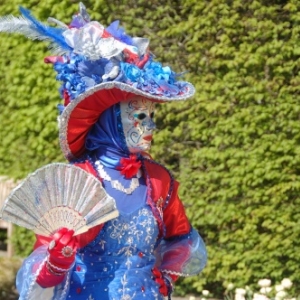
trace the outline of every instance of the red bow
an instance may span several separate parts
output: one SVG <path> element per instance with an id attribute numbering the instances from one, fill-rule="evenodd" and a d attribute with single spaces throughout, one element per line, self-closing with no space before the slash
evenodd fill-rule
<path id="1" fill-rule="evenodd" d="M 132 154 L 129 158 L 121 158 L 120 161 L 121 166 L 117 166 L 117 170 L 121 171 L 119 172 L 123 175 L 128 179 L 131 178 L 137 174 L 141 166 L 141 161 L 139 161 L 136 155 Z"/>

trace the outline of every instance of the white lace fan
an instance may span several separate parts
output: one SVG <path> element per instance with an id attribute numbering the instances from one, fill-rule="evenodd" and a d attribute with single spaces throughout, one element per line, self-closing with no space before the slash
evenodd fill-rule
<path id="1" fill-rule="evenodd" d="M 39 169 L 30 175 L 10 193 L 0 213 L 0 218 L 31 230 L 38 234 L 45 236 L 50 236 L 58 229 L 64 227 L 75 230 L 75 235 L 85 232 L 90 228 L 112 219 L 119 215 L 114 199 L 106 193 L 100 181 L 91 174 L 76 166 L 62 163 L 55 163 L 45 166 Z"/>

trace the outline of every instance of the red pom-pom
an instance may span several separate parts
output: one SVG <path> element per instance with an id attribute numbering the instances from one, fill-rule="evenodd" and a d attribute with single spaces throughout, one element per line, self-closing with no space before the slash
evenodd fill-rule
<path id="1" fill-rule="evenodd" d="M 141 162 L 138 159 L 136 155 L 132 154 L 129 158 L 121 158 L 120 161 L 121 166 L 117 166 L 117 170 L 121 171 L 119 172 L 123 175 L 128 179 L 131 178 L 137 174 L 141 166 Z"/>

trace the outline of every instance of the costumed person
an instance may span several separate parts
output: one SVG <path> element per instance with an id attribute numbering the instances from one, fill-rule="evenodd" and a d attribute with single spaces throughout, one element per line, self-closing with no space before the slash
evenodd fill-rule
<path id="1" fill-rule="evenodd" d="M 83 4 L 80 4 L 80 11 L 74 17 L 68 26 L 55 19 L 49 19 L 58 26 L 51 27 L 41 23 L 32 17 L 29 11 L 21 8 L 22 17 L 18 18 L 13 17 L 0 19 L 0 31 L 24 33 L 28 37 L 51 41 L 58 55 L 45 58 L 45 62 L 53 64 L 58 80 L 62 82 L 60 92 L 65 104 L 59 106 L 60 143 L 63 152 L 68 161 L 92 174 L 101 181 L 107 193 L 115 199 L 119 214 L 117 218 L 92 228 L 88 232 L 75 236 L 72 229 L 62 228 L 49 238 L 38 235 L 32 254 L 25 260 L 17 276 L 17 288 L 20 294 L 20 299 L 67 299 L 98 300 L 163 299 L 170 296 L 173 290 L 173 282 L 180 276 L 189 276 L 197 274 L 203 269 L 206 263 L 206 252 L 204 243 L 195 229 L 190 225 L 181 202 L 178 197 L 178 183 L 166 168 L 153 160 L 148 154 L 155 125 L 153 118 L 155 103 L 185 100 L 194 94 L 194 88 L 190 83 L 178 81 L 177 76 L 169 67 L 164 67 L 154 60 L 148 48 L 148 39 L 128 36 L 116 21 L 105 28 L 97 22 L 91 20 Z"/>

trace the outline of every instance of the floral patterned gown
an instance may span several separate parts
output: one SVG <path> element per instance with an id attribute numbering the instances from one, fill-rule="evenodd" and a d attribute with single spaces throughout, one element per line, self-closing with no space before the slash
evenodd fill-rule
<path id="1" fill-rule="evenodd" d="M 158 286 L 152 278 L 152 274 L 151 270 L 154 266 L 155 262 L 155 257 L 154 253 L 158 232 L 156 222 L 149 207 L 145 205 L 128 214 L 122 213 L 117 219 L 107 222 L 95 240 L 87 246 L 79 251 L 74 269 L 76 269 L 71 276 L 70 289 L 68 299 L 111 300 L 152 299 L 163 299 L 158 290 Z"/>

